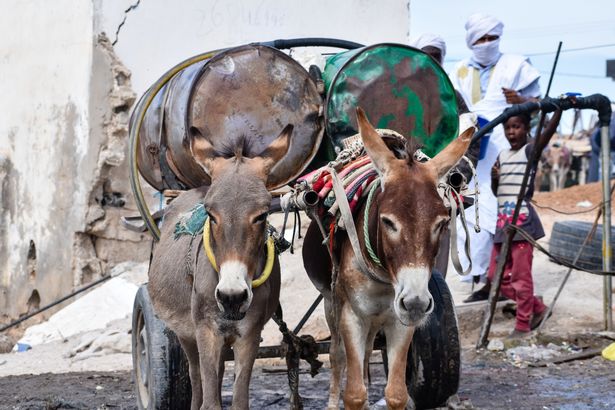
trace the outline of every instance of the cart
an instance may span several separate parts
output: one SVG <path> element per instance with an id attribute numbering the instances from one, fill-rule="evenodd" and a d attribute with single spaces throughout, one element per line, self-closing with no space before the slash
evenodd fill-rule
<path id="1" fill-rule="evenodd" d="M 429 56 L 414 48 L 397 44 L 380 44 L 367 47 L 349 41 L 310 38 L 267 42 L 204 53 L 182 62 L 163 75 L 141 98 L 134 109 L 130 123 L 130 178 L 140 217 L 123 221 L 128 229 L 148 230 L 157 241 L 159 215 L 149 210 L 141 188 L 140 177 L 168 199 L 185 190 L 209 184 L 209 177 L 192 158 L 187 141 L 189 128 L 194 126 L 208 130 L 213 145 L 225 143 L 214 139 L 217 135 L 258 130 L 262 133 L 251 137 L 256 149 L 269 143 L 263 136 L 287 123 L 296 124 L 291 151 L 274 169 L 275 178 L 268 188 L 273 190 L 290 183 L 302 174 L 332 160 L 342 145 L 343 138 L 357 132 L 350 114 L 359 103 L 380 128 L 392 128 L 405 135 L 412 133 L 422 139 L 425 153 L 432 156 L 457 135 L 457 110 L 454 91 L 445 73 Z M 154 313 L 146 287 L 142 286 L 136 295 L 132 324 L 133 373 L 139 409 L 189 408 L 191 395 L 187 361 L 176 337 Z M 434 271 L 429 286 L 436 307 L 428 323 L 416 330 L 407 363 L 407 385 L 418 409 L 443 405 L 458 390 L 460 369 L 460 344 L 452 297 L 442 274 Z M 315 65 L 305 69 L 283 50 L 300 47 L 334 50 L 323 72 Z M 306 313 L 297 325 L 285 334 L 285 340 L 310 340 L 312 351 L 319 354 L 329 352 L 329 341 L 315 342 L 308 337 L 297 338 L 303 326 L 320 301 L 320 297 L 313 301 L 306 301 Z M 293 349 L 279 346 L 260 346 L 257 358 L 279 357 Z M 373 348 L 382 350 L 386 343 L 383 337 L 378 337 Z M 273 211 L 281 211 L 275 198 Z M 224 360 L 233 360 L 229 349 Z M 227 90 L 247 90 L 244 94 Z"/>

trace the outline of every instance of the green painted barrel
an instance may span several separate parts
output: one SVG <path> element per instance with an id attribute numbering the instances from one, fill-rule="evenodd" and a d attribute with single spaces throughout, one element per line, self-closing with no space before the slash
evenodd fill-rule
<path id="1" fill-rule="evenodd" d="M 400 44 L 377 44 L 334 55 L 328 59 L 323 74 L 327 96 L 325 106 L 325 121 L 327 133 L 335 145 L 341 147 L 343 139 L 357 133 L 355 109 L 358 105 L 365 110 L 374 127 L 392 129 L 407 137 L 411 136 L 416 138 L 422 143 L 424 152 L 432 157 L 458 135 L 458 115 L 455 91 L 446 73 L 437 62 L 420 50 Z"/>

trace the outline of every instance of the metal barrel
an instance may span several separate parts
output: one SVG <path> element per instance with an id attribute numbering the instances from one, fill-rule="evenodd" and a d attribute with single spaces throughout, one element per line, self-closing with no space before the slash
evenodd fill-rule
<path id="1" fill-rule="evenodd" d="M 268 189 L 275 189 L 293 180 L 307 167 L 317 151 L 323 136 L 322 99 L 307 71 L 297 62 L 281 51 L 267 46 L 253 44 L 225 50 L 208 59 L 195 62 L 179 71 L 151 98 L 142 98 L 133 112 L 140 113 L 145 103 L 149 103 L 140 125 L 137 152 L 137 166 L 140 174 L 151 186 L 160 191 L 167 189 L 188 189 L 210 184 L 210 178 L 193 156 L 191 150 L 191 127 L 195 127 L 219 152 L 234 152 L 239 143 L 244 148 L 243 154 L 250 157 L 260 155 L 287 124 L 293 124 L 294 128 L 287 154 L 272 170 L 267 183 Z M 135 127 L 137 121 L 130 121 Z"/>

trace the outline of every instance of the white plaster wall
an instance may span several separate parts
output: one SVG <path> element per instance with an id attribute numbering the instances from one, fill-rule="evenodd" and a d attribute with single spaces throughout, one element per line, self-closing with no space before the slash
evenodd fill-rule
<path id="1" fill-rule="evenodd" d="M 126 21 L 119 34 L 115 49 L 123 62 L 132 72 L 133 89 L 140 95 L 167 70 L 188 57 L 208 51 L 260 41 L 267 41 L 284 38 L 317 37 L 339 38 L 365 44 L 381 42 L 407 42 L 409 34 L 409 0 L 313 0 L 309 1 L 275 0 L 184 0 L 173 2 L 162 0 L 142 0 L 138 7 L 126 14 Z M 111 40 L 115 39 L 116 28 L 124 17 L 124 10 L 137 1 L 109 1 L 97 0 L 97 7 L 100 11 L 96 30 L 105 31 Z"/>
<path id="2" fill-rule="evenodd" d="M 119 214 L 130 210 L 115 208 L 106 212 L 110 217 L 100 220 L 99 227 L 90 220 L 99 210 L 92 208 L 92 200 L 100 184 L 100 156 L 109 140 L 104 128 L 109 122 L 109 99 L 106 90 L 111 90 L 110 62 L 98 46 L 97 36 L 104 31 L 113 42 L 118 26 L 126 16 L 115 50 L 121 61 L 132 73 L 132 87 L 139 96 L 168 69 L 188 57 L 207 51 L 259 41 L 303 37 L 332 37 L 368 44 L 385 41 L 407 42 L 409 29 L 409 0 L 341 0 L 337 1 L 241 0 L 142 0 L 134 10 L 124 13 L 136 0 L 3 0 L 0 16 L 0 206 L 0 322 L 23 313 L 25 301 L 35 288 L 40 294 L 40 304 L 44 305 L 71 291 L 77 283 L 72 272 L 81 266 L 74 258 L 88 258 L 90 254 L 81 255 L 74 245 L 94 234 L 97 241 L 96 251 L 110 241 Z M 105 174 L 114 189 L 124 191 L 126 180 L 125 162 L 119 161 L 116 170 Z M 36 247 L 36 260 L 28 263 L 28 253 L 31 241 Z"/>
<path id="3" fill-rule="evenodd" d="M 0 158 L 2 170 L 2 205 L 0 241 L 0 288 L 9 284 L 18 292 L 26 293 L 39 288 L 42 304 L 56 297 L 58 287 L 73 282 L 70 273 L 70 248 L 72 244 L 72 232 L 77 230 L 85 209 L 85 190 L 89 183 L 87 170 L 94 165 L 82 163 L 88 151 L 88 95 L 92 49 L 92 2 L 80 0 L 56 0 L 52 3 L 44 0 L 3 0 L 0 16 L 0 87 L 2 94 L 0 101 Z M 30 278 L 25 266 L 30 240 L 36 245 L 38 266 L 34 266 L 35 270 L 44 274 Z M 6 288 L 0 295 L 0 309 L 6 304 Z M 13 306 L 8 306 L 8 310 L 14 312 Z"/>

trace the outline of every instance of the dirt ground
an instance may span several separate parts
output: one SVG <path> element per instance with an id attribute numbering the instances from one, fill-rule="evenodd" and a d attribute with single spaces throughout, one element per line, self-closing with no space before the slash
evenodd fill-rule
<path id="1" fill-rule="evenodd" d="M 502 359 L 501 354 L 487 352 L 477 355 L 472 351 L 465 351 L 464 356 L 463 374 L 458 394 L 462 408 L 487 409 L 606 409 L 615 407 L 615 365 L 599 357 L 588 360 L 548 367 L 534 368 L 519 368 Z M 131 373 L 120 372 L 49 374 L 33 376 L 10 376 L 0 379 L 0 409 L 136 409 Z M 288 389 L 284 367 L 257 365 L 253 377 L 251 393 L 251 408 L 288 409 Z M 325 368 L 313 380 L 305 367 L 300 379 L 300 391 L 305 409 L 323 409 L 326 405 L 326 392 L 328 388 L 329 369 Z M 382 363 L 371 363 L 372 383 L 369 389 L 370 402 L 374 403 L 382 397 L 385 381 Z M 224 385 L 223 404 L 226 409 L 231 406 L 230 392 L 232 376 L 227 373 Z"/>
<path id="2" fill-rule="evenodd" d="M 460 302 L 472 291 L 470 283 L 460 281 L 456 274 L 449 269 L 447 280 L 455 301 L 463 350 L 462 371 L 457 403 L 452 408 L 509 409 L 594 409 L 615 408 L 615 363 L 597 357 L 544 367 L 530 367 L 528 361 L 515 360 L 508 351 L 474 350 L 485 305 L 465 305 Z M 136 404 L 130 370 L 130 356 L 128 352 L 71 363 L 62 350 L 71 346 L 71 341 L 54 345 L 36 347 L 29 352 L 0 355 L 0 388 L 0 409 L 133 409 Z M 557 347 L 577 351 L 582 348 L 604 347 L 612 342 L 596 333 L 603 329 L 602 278 L 574 270 L 543 333 Z M 565 215 L 543 207 L 548 206 L 564 212 L 586 211 L 600 202 L 600 184 L 590 184 L 553 193 L 538 193 L 535 198 L 545 230 L 549 233 L 555 221 L 565 219 L 593 221 L 596 211 L 570 215 Z M 282 255 L 283 277 L 282 305 L 288 325 L 293 328 L 316 296 L 316 292 L 301 270 L 300 239 L 296 244 L 298 252 Z M 258 360 L 254 374 L 251 392 L 251 408 L 288 409 L 288 388 L 283 366 L 278 361 Z M 536 253 L 534 261 L 535 293 L 544 296 L 545 302 L 550 303 L 567 269 L 550 262 L 546 256 Z M 326 366 L 313 380 L 305 367 L 301 376 L 300 389 L 305 409 L 324 409 L 330 369 Z M 385 381 L 380 357 L 376 354 L 372 368 L 372 384 L 369 390 L 372 404 L 382 397 Z M 490 336 L 490 340 L 502 340 L 513 328 L 514 320 L 504 315 L 499 305 Z M 328 335 L 321 305 L 304 327 L 304 332 L 319 338 Z M 274 324 L 268 324 L 263 334 L 263 345 L 278 344 L 280 336 Z M 223 397 L 225 407 L 230 407 L 232 371 L 226 373 Z M 528 343 L 530 349 L 539 349 L 549 343 L 543 338 L 541 343 L 534 341 Z M 548 236 L 540 242 L 548 244 Z"/>

